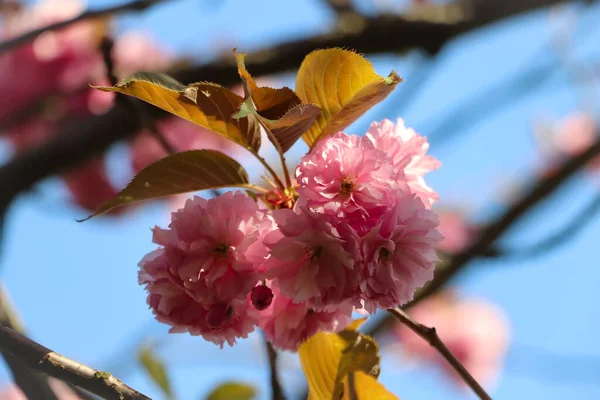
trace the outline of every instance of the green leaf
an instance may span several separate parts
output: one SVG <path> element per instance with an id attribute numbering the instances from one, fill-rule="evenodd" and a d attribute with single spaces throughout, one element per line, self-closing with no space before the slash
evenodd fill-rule
<path id="1" fill-rule="evenodd" d="M 173 392 L 167 372 L 163 362 L 155 354 L 151 346 L 146 345 L 141 347 L 138 353 L 138 360 L 152 380 L 165 394 L 169 398 L 173 398 Z"/>
<path id="2" fill-rule="evenodd" d="M 247 173 L 239 163 L 231 158 L 217 151 L 211 150 L 191 150 L 170 155 L 155 162 L 138 173 L 128 185 L 112 199 L 107 201 L 99 206 L 95 213 L 86 219 L 102 214 L 116 207 L 124 205 L 171 195 L 215 188 L 231 187 L 254 188 L 249 182 Z"/>
<path id="3" fill-rule="evenodd" d="M 295 89 L 298 96 L 304 103 L 310 103 L 321 107 L 322 111 L 312 126 L 303 136 L 304 141 L 310 146 L 322 138 L 345 128 L 376 104 L 381 101 L 394 89 L 401 79 L 393 70 L 387 78 L 380 76 L 375 72 L 371 63 L 360 55 L 354 52 L 337 48 L 315 51 L 306 56 L 299 69 Z"/>
<path id="4" fill-rule="evenodd" d="M 214 83 L 200 82 L 186 86 L 167 75 L 151 72 L 141 71 L 123 80 L 114 86 L 106 87 L 100 86 L 95 88 L 105 91 L 122 93 L 140 99 L 171 113 L 217 133 L 253 151 L 257 151 L 260 146 L 260 131 L 257 125 L 250 123 L 246 118 L 236 119 L 232 117 L 239 109 L 244 99 L 226 88 Z"/>
<path id="5" fill-rule="evenodd" d="M 250 400 L 256 397 L 257 393 L 256 389 L 252 386 L 244 383 L 236 382 L 228 382 L 221 384 L 212 391 L 206 398 L 206 400 Z"/>

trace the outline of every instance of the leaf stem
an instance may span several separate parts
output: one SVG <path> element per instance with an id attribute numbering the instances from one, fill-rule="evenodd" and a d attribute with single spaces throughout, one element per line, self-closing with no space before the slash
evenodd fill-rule
<path id="1" fill-rule="evenodd" d="M 452 353 L 439 337 L 436 332 L 435 328 L 423 325 L 411 319 L 404 311 L 399 308 L 386 310 L 390 313 L 403 324 L 413 331 L 437 350 L 461 377 L 464 381 L 475 393 L 482 400 L 493 400 L 485 391 L 462 364 Z"/>
<path id="2" fill-rule="evenodd" d="M 270 174 L 273 178 L 277 185 L 279 189 L 284 190 L 285 190 L 285 186 L 277 174 L 273 169 L 266 161 L 263 157 L 258 154 L 258 152 L 252 151 L 252 153 L 261 163 Z"/>

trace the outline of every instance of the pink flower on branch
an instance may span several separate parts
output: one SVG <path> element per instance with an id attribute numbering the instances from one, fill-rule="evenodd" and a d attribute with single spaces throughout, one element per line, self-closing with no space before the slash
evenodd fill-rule
<path id="1" fill-rule="evenodd" d="M 436 230 L 438 223 L 437 215 L 424 207 L 420 200 L 408 197 L 403 197 L 382 215 L 376 225 L 362 238 L 361 248 L 364 265 L 360 282 L 361 296 L 367 311 L 374 313 L 377 308 L 386 309 L 407 303 L 413 299 L 415 291 L 433 278 L 435 264 L 438 260 L 434 249 L 444 237 Z"/>
<path id="2" fill-rule="evenodd" d="M 368 131 L 367 136 L 373 143 L 376 148 L 384 151 L 392 161 L 393 170 L 396 175 L 396 179 L 405 181 L 413 193 L 429 208 L 439 197 L 435 191 L 427 185 L 424 179 L 425 174 L 440 167 L 441 163 L 430 155 L 426 155 L 429 145 L 427 138 L 418 134 L 411 128 L 406 127 L 403 120 L 399 118 L 395 126 L 391 120 L 385 119 L 380 122 L 373 122 Z"/>
<path id="3" fill-rule="evenodd" d="M 306 303 L 315 309 L 321 310 L 331 305 L 335 306 L 356 297 L 360 275 L 360 260 L 359 237 L 347 224 L 339 223 L 335 217 L 315 213 L 305 208 L 301 208 L 296 212 L 288 209 L 276 210 L 273 214 L 279 229 L 266 236 L 265 243 L 270 250 L 270 256 L 266 263 L 267 277 L 274 280 L 284 294 L 296 303 Z"/>
<path id="4" fill-rule="evenodd" d="M 207 200 L 197 196 L 187 201 L 184 208 L 173 213 L 169 229 L 154 228 L 154 242 L 163 246 L 148 255 L 140 262 L 139 283 L 145 285 L 149 293 L 148 302 L 159 321 L 171 325 L 173 332 L 189 332 L 221 345 L 226 341 L 231 345 L 235 342 L 235 338 L 244 337 L 253 330 L 258 319 L 250 298 L 250 292 L 264 276 L 264 263 L 268 253 L 262 242 L 263 237 L 275 227 L 269 215 L 259 209 L 254 201 L 240 192 L 228 192 L 216 198 Z"/>
<path id="5" fill-rule="evenodd" d="M 273 286 L 275 296 L 271 307 L 261 314 L 259 325 L 263 330 L 266 338 L 278 349 L 295 351 L 301 343 L 319 331 L 329 331 L 333 332 L 341 330 L 350 324 L 351 320 L 352 306 L 345 304 L 323 311 L 314 311 L 305 303 L 296 303 L 283 295 L 277 287 Z"/>

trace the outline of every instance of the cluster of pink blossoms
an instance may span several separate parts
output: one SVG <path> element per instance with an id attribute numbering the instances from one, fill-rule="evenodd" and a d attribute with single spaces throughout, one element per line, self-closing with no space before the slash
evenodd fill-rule
<path id="1" fill-rule="evenodd" d="M 389 120 L 371 124 L 368 134 L 362 137 L 339 132 L 318 142 L 297 167 L 296 174 L 298 198 L 292 208 L 276 209 L 262 208 L 251 198 L 240 192 L 226 194 L 209 200 L 196 197 L 189 199 L 183 208 L 173 213 L 169 229 L 154 228 L 154 242 L 162 246 L 140 261 L 139 281 L 149 291 L 148 302 L 158 320 L 172 326 L 172 332 L 189 332 L 221 345 L 246 337 L 257 326 L 263 329 L 266 337 L 278 348 L 293 350 L 303 341 L 318 331 L 337 331 L 350 323 L 353 309 L 365 309 L 369 312 L 398 306 L 411 300 L 416 290 L 432 278 L 436 260 L 435 248 L 443 238 L 436 229 L 439 219 L 429 208 L 438 196 L 423 181 L 424 174 L 439 166 L 439 162 L 426 154 L 428 144 L 425 138 L 406 128 L 401 120 L 395 125 Z"/>

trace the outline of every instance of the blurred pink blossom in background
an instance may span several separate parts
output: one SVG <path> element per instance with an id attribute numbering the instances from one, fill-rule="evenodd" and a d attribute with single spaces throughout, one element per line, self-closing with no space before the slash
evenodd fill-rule
<path id="1" fill-rule="evenodd" d="M 508 320 L 503 310 L 483 299 L 474 298 L 466 299 L 457 298 L 451 293 L 442 293 L 426 300 L 411 308 L 409 314 L 414 320 L 427 326 L 435 328 L 440 338 L 477 381 L 485 387 L 490 387 L 494 385 L 502 370 L 504 358 L 507 352 L 510 340 L 510 328 Z M 439 366 L 458 384 L 464 385 L 464 382 L 435 349 L 420 337 L 403 325 L 398 324 L 394 333 L 404 352 L 410 358 Z"/>
<path id="2" fill-rule="evenodd" d="M 437 247 L 441 251 L 452 254 L 460 252 L 470 245 L 476 235 L 476 228 L 470 225 L 463 214 L 457 211 L 443 210 L 435 210 L 437 211 L 440 223 L 436 229 L 445 237 Z"/>

